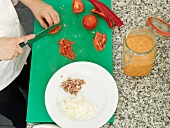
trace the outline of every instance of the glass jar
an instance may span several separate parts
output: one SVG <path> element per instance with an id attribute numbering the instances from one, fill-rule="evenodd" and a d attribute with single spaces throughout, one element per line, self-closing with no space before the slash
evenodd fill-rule
<path id="1" fill-rule="evenodd" d="M 150 27 L 142 27 L 144 26 L 139 27 L 135 27 L 131 29 L 123 39 L 123 50 L 122 54 L 123 62 L 123 69 L 124 73 L 128 76 L 145 76 L 149 74 L 151 70 L 154 63 L 155 58 L 156 54 L 156 47 L 157 43 L 156 38 L 155 32 L 156 33 L 163 36 L 170 37 L 170 24 L 166 25 L 167 22 L 163 21 L 162 19 L 153 17 L 149 17 L 147 20 L 147 25 Z M 167 31 L 163 31 L 163 28 L 167 29 L 165 30 Z M 162 27 L 163 25 L 168 27 Z"/>

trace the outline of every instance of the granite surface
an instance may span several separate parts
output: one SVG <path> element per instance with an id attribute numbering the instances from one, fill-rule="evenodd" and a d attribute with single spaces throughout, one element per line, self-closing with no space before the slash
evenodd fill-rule
<path id="1" fill-rule="evenodd" d="M 124 26 L 120 28 L 120 31 L 116 26 L 113 30 L 113 47 L 114 73 L 114 77 L 118 87 L 119 97 L 117 108 L 115 114 L 115 120 L 114 124 L 106 124 L 101 128 L 170 128 L 170 39 L 165 39 L 161 37 L 157 36 L 157 53 L 155 62 L 151 72 L 148 76 L 142 77 L 129 77 L 124 74 L 122 68 L 122 39 L 126 34 L 129 29 L 135 26 L 144 26 L 147 17 L 152 16 L 157 16 L 165 20 L 170 24 L 170 0 L 112 0 L 112 8 L 115 13 L 123 20 Z M 28 128 L 29 128 L 34 124 L 28 124 Z"/>

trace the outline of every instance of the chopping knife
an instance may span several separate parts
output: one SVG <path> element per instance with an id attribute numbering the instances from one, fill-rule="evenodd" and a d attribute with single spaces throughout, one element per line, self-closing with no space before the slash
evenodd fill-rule
<path id="1" fill-rule="evenodd" d="M 59 26 L 59 24 L 55 24 L 47 28 L 36 34 L 34 38 L 25 42 L 18 44 L 21 46 L 19 47 L 23 47 L 22 48 L 28 44 L 31 44 L 37 41 L 45 36 L 49 34 L 49 32 L 58 26 Z"/>

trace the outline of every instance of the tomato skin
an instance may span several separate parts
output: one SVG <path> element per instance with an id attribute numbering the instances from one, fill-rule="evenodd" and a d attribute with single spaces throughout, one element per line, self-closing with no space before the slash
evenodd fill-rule
<path id="1" fill-rule="evenodd" d="M 77 14 L 82 12 L 84 9 L 84 2 L 83 4 L 82 0 L 73 0 L 72 5 L 72 9 L 73 13 Z"/>
<path id="2" fill-rule="evenodd" d="M 49 34 L 55 34 L 61 29 L 62 25 L 60 25 L 50 31 Z"/>
<path id="3" fill-rule="evenodd" d="M 97 18 L 95 18 L 97 17 L 91 14 L 90 14 L 88 15 L 87 15 L 83 18 L 82 23 L 84 27 L 88 30 L 92 30 L 93 29 L 97 26 L 98 22 Z"/>
<path id="4" fill-rule="evenodd" d="M 93 40 L 93 44 L 97 51 L 101 51 L 104 50 L 106 42 L 107 42 L 107 38 L 106 34 L 103 34 L 99 32 L 96 32 L 96 34 Z"/>

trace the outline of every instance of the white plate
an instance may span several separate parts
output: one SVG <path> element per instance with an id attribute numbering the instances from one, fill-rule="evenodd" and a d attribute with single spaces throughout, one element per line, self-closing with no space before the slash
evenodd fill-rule
<path id="1" fill-rule="evenodd" d="M 111 118 L 115 111 L 117 106 L 118 100 L 118 93 L 117 86 L 112 76 L 111 76 L 109 72 L 102 67 L 96 64 L 89 62 L 74 62 L 63 67 L 56 72 L 51 78 L 47 86 L 45 94 L 45 102 L 46 108 L 50 116 L 54 122 L 63 128 L 98 128 L 105 124 Z M 68 79 L 69 76 L 71 79 L 80 78 L 78 79 L 82 79 L 87 83 L 84 85 L 82 85 L 82 89 L 79 91 L 78 95 L 84 97 L 90 101 L 93 105 L 97 106 L 97 110 L 93 116 L 89 119 L 84 121 L 79 121 L 71 119 L 61 112 L 60 103 L 65 99 L 70 97 L 71 95 L 67 93 L 60 87 L 62 82 Z"/>

